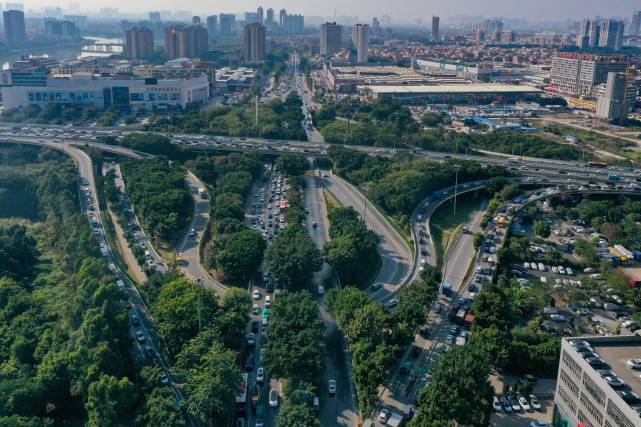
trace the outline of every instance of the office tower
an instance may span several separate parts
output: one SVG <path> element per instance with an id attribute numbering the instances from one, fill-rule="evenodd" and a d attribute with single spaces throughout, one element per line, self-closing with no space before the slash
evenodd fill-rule
<path id="1" fill-rule="evenodd" d="M 599 47 L 605 47 L 613 50 L 617 50 L 621 49 L 624 26 L 623 21 L 609 20 L 602 20 L 600 23 L 600 27 Z"/>
<path id="2" fill-rule="evenodd" d="M 590 34 L 588 43 L 588 47 L 592 48 L 599 47 L 600 32 L 601 26 L 600 28 L 600 23 L 598 20 L 594 20 L 591 22 L 590 29 Z"/>
<path id="3" fill-rule="evenodd" d="M 26 42 L 26 36 L 24 16 L 24 12 L 17 10 L 8 10 L 3 12 L 5 38 L 9 44 L 18 44 Z"/>
<path id="4" fill-rule="evenodd" d="M 597 97 L 597 109 L 596 113 L 597 117 L 608 121 L 615 120 L 619 120 L 626 117 L 635 100 L 636 91 L 630 87 L 625 73 L 620 73 L 608 72 L 607 82 L 601 92 Z"/>
<path id="5" fill-rule="evenodd" d="M 641 35 L 641 11 L 634 11 L 630 31 L 630 35 Z"/>
<path id="6" fill-rule="evenodd" d="M 496 42 L 500 42 L 502 38 L 502 34 L 501 30 L 497 29 L 495 29 L 492 36 L 492 40 Z"/>
<path id="7" fill-rule="evenodd" d="M 221 13 L 219 15 L 220 29 L 220 33 L 224 35 L 230 35 L 233 28 L 235 24 L 235 15 L 231 14 L 227 14 Z"/>
<path id="8" fill-rule="evenodd" d="M 552 67 L 550 73 L 550 83 L 558 88 L 558 89 L 578 95 L 592 95 L 597 85 L 607 83 L 608 73 L 613 72 L 618 73 L 627 71 L 629 62 L 626 56 L 601 56 L 585 55 L 573 53 L 559 53 L 552 59 Z"/>
<path id="9" fill-rule="evenodd" d="M 149 20 L 152 22 L 157 22 L 161 21 L 160 14 L 160 12 L 149 12 Z"/>
<path id="10" fill-rule="evenodd" d="M 508 30 L 506 33 L 506 39 L 508 43 L 514 43 L 516 40 L 516 34 L 514 30 Z"/>
<path id="11" fill-rule="evenodd" d="M 328 56 L 336 54 L 341 51 L 341 45 L 342 25 L 337 25 L 334 21 L 333 23 L 327 23 L 321 24 L 321 33 L 320 50 L 320 54 L 324 56 Z"/>
<path id="12" fill-rule="evenodd" d="M 192 25 L 200 25 L 201 21 L 200 17 L 198 16 L 193 16 L 192 19 Z"/>
<path id="13" fill-rule="evenodd" d="M 264 20 L 264 11 L 261 5 L 257 9 L 257 22 L 261 24 L 263 24 Z"/>
<path id="14" fill-rule="evenodd" d="M 179 26 L 170 26 L 165 31 L 165 47 L 168 59 L 172 60 L 177 58 L 186 57 L 190 58 L 199 57 L 208 51 L 208 34 L 205 28 L 198 26 L 185 27 Z"/>
<path id="15" fill-rule="evenodd" d="M 588 19 L 583 19 L 582 23 L 581 28 L 577 37 L 576 44 L 580 49 L 586 49 L 589 47 L 589 43 L 592 26 L 594 22 Z"/>
<path id="16" fill-rule="evenodd" d="M 290 34 L 299 34 L 303 32 L 304 26 L 304 17 L 301 15 L 285 15 L 283 21 L 283 32 Z"/>
<path id="17" fill-rule="evenodd" d="M 476 33 L 476 44 L 480 44 L 484 42 L 485 38 L 485 31 L 479 28 Z"/>
<path id="18" fill-rule="evenodd" d="M 368 62 L 368 47 L 369 25 L 364 25 L 358 24 L 352 27 L 352 40 L 355 47 L 357 51 L 357 63 L 363 64 Z"/>
<path id="19" fill-rule="evenodd" d="M 371 30 L 370 28 L 371 34 L 369 34 L 376 37 L 380 36 L 380 23 L 378 19 L 379 18 L 373 18 L 372 21 L 372 25 Z"/>
<path id="20" fill-rule="evenodd" d="M 217 22 L 217 17 L 216 15 L 212 15 L 207 17 L 207 25 L 208 35 L 210 39 L 214 38 L 216 30 Z"/>
<path id="21" fill-rule="evenodd" d="M 282 26 L 284 25 L 285 16 L 287 16 L 287 13 L 285 9 L 281 9 L 279 15 L 279 25 Z"/>
<path id="22" fill-rule="evenodd" d="M 154 50 L 153 31 L 145 27 L 135 27 L 127 31 L 126 32 L 126 51 L 127 57 L 133 60 L 138 59 L 148 59 L 152 57 Z"/>
<path id="23" fill-rule="evenodd" d="M 258 14 L 253 12 L 245 12 L 245 23 L 247 24 L 251 23 L 258 22 Z"/>
<path id="24" fill-rule="evenodd" d="M 432 19 L 431 36 L 430 41 L 434 41 L 438 40 L 439 36 L 439 29 L 440 17 L 436 16 L 433 15 Z"/>
<path id="25" fill-rule="evenodd" d="M 264 61 L 265 57 L 265 27 L 259 23 L 254 23 L 244 26 L 244 47 L 245 63 L 255 63 Z"/>
<path id="26" fill-rule="evenodd" d="M 274 11 L 272 8 L 268 8 L 267 10 L 265 23 L 269 25 L 273 24 L 274 22 Z"/>

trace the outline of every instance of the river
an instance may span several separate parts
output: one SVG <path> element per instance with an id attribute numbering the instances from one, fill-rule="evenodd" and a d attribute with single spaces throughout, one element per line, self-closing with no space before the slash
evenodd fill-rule
<path id="1" fill-rule="evenodd" d="M 0 55 L 0 64 L 2 64 L 2 69 L 9 69 L 11 62 L 19 60 L 23 55 L 38 56 L 46 56 L 55 58 L 62 62 L 89 56 L 108 56 L 122 52 L 122 46 L 114 46 L 112 52 L 91 51 L 82 51 L 81 45 L 72 47 L 50 47 L 35 49 L 33 51 L 27 52 L 4 55 Z M 84 37 L 85 39 L 95 41 L 96 44 L 103 44 L 110 43 L 123 45 L 123 40 L 111 38 L 89 37 Z"/>

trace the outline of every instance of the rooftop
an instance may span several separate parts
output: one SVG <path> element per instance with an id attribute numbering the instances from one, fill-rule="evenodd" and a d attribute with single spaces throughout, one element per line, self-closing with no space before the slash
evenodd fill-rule
<path id="1" fill-rule="evenodd" d="M 633 335 L 630 340 L 622 340 L 621 337 L 605 337 L 593 339 L 590 338 L 586 339 L 595 351 L 610 367 L 609 370 L 614 372 L 627 385 L 620 390 L 631 390 L 641 397 L 641 380 L 638 378 L 641 372 L 630 368 L 626 364 L 627 361 L 632 359 L 641 358 L 641 337 L 637 335 Z M 602 338 L 619 338 L 614 340 L 606 340 Z M 631 405 L 637 407 L 640 405 Z"/>
<path id="2" fill-rule="evenodd" d="M 388 94 L 392 93 L 407 94 L 438 93 L 446 94 L 451 93 L 455 94 L 468 93 L 539 93 L 542 91 L 532 86 L 525 85 L 489 84 L 444 84 L 442 85 L 425 85 L 409 86 L 405 85 L 367 86 L 361 86 L 358 88 L 381 94 Z"/>

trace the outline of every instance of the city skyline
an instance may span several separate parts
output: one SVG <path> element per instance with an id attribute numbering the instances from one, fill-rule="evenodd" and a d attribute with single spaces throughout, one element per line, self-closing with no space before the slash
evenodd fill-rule
<path id="1" fill-rule="evenodd" d="M 120 13 L 146 13 L 150 10 L 190 10 L 193 14 L 232 13 L 241 13 L 247 11 L 255 11 L 260 6 L 277 10 L 283 8 L 299 14 L 325 17 L 347 15 L 357 15 L 364 22 L 369 22 L 371 17 L 388 15 L 394 20 L 406 20 L 411 21 L 421 18 L 424 26 L 429 24 L 432 14 L 447 19 L 455 15 L 470 15 L 498 16 L 506 18 L 522 18 L 532 22 L 576 20 L 597 15 L 604 17 L 621 17 L 631 19 L 633 12 L 641 7 L 637 0 L 621 0 L 613 4 L 607 4 L 600 0 L 543 0 L 531 3 L 495 0 L 490 3 L 480 4 L 471 0 L 460 0 L 448 3 L 435 1 L 403 0 L 401 8 L 379 0 L 366 3 L 358 1 L 346 4 L 337 0 L 320 3 L 302 4 L 293 0 L 281 0 L 273 3 L 242 0 L 234 3 L 231 11 L 229 6 L 203 8 L 202 3 L 195 0 L 184 0 L 178 8 L 171 0 L 142 0 L 134 5 L 124 0 L 112 0 L 108 6 L 112 8 L 118 8 Z M 60 7 L 65 10 L 70 4 L 54 0 L 24 1 L 24 11 L 48 7 Z M 97 11 L 97 9 L 81 9 L 85 12 Z"/>

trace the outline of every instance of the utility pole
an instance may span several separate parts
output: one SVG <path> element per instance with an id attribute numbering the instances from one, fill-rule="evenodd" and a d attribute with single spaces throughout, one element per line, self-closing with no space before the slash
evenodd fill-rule
<path id="1" fill-rule="evenodd" d="M 453 213 L 455 219 L 456 217 L 456 207 L 457 199 L 458 179 L 458 172 L 460 167 L 461 166 L 457 164 L 453 166 L 456 168 L 455 180 L 455 184 L 454 203 L 454 211 Z"/>

